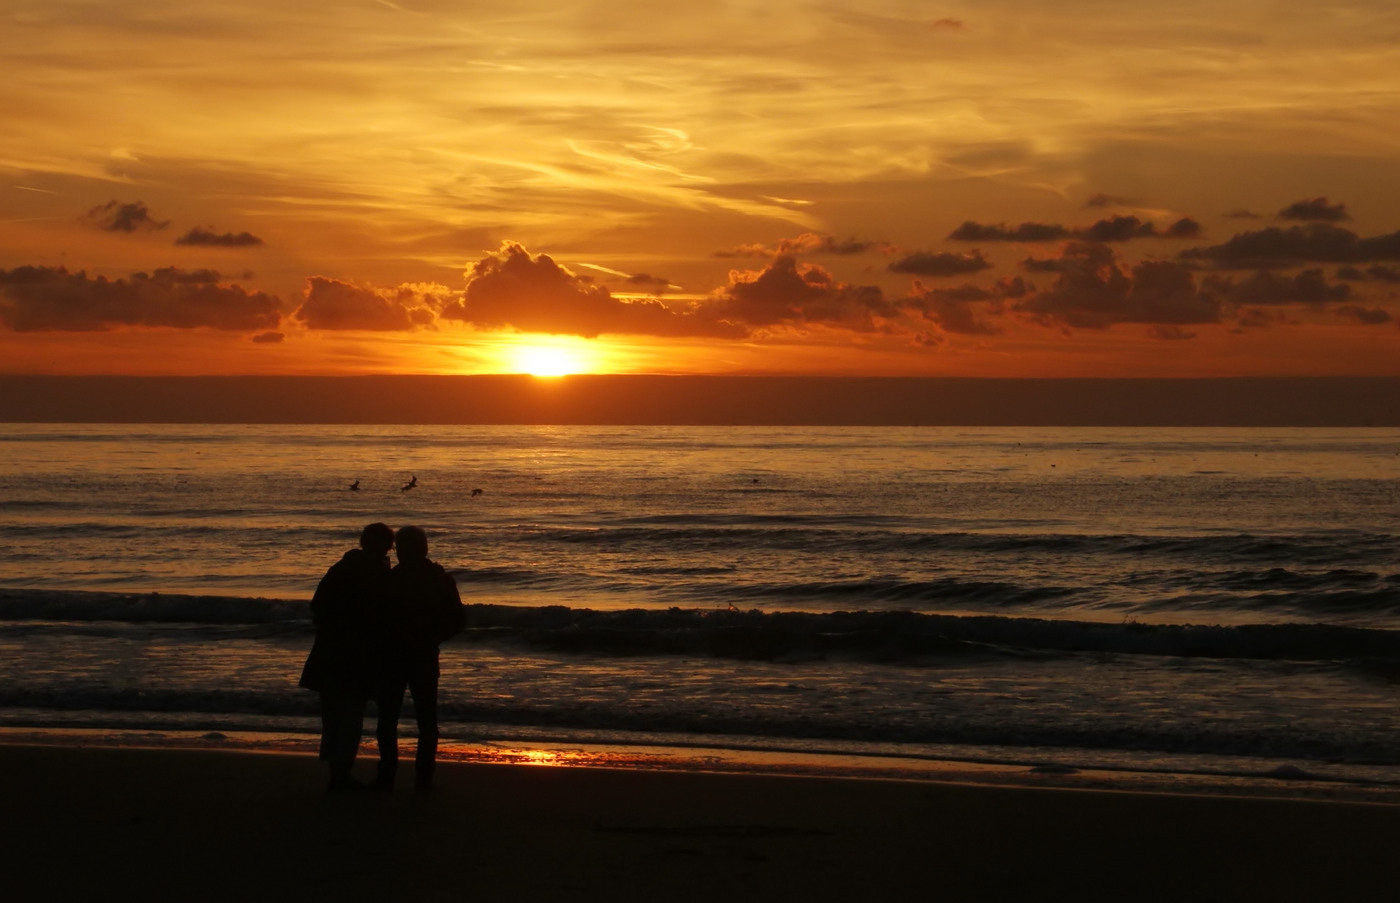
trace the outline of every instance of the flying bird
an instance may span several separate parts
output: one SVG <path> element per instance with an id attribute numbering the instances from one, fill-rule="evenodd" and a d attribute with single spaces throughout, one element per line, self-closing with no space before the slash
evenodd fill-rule
<path id="1" fill-rule="evenodd" d="M 416 475 L 413 475 L 410 480 L 401 489 L 401 491 L 405 492 L 415 488 L 417 485 L 417 480 Z"/>

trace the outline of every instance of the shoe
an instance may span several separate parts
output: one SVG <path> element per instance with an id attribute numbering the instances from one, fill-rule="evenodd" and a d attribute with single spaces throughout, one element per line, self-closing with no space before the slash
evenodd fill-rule
<path id="1" fill-rule="evenodd" d="M 367 785 L 351 778 L 332 778 L 327 787 L 327 792 L 335 793 L 344 792 L 362 792 L 369 789 Z"/>

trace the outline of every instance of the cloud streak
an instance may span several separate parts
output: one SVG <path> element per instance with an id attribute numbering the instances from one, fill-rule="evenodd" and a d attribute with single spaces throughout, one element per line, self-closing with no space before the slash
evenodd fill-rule
<path id="1" fill-rule="evenodd" d="M 930 276 L 950 276 L 967 274 L 991 268 L 992 264 L 983 257 L 979 250 L 968 253 L 913 253 L 888 264 L 889 271 L 897 273 Z"/>
<path id="2" fill-rule="evenodd" d="M 195 227 L 174 241 L 176 245 L 191 246 L 226 247 L 230 248 L 245 247 L 261 247 L 264 243 L 262 239 L 247 232 L 233 233 L 217 233 L 211 230 Z"/>
<path id="3" fill-rule="evenodd" d="M 973 221 L 966 221 L 948 236 L 949 240 L 964 242 L 995 242 L 1040 243 L 1067 239 L 1102 242 L 1121 242 L 1146 238 L 1173 239 L 1189 239 L 1199 236 L 1201 229 L 1199 223 L 1190 218 L 1180 218 L 1163 229 L 1152 223 L 1127 214 L 1100 220 L 1086 227 L 1073 228 L 1057 224 L 1024 222 L 1013 228 L 1000 224 L 984 224 Z"/>

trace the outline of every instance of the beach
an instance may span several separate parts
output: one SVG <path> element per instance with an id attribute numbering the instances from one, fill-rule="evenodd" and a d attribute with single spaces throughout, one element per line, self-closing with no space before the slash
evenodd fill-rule
<path id="1" fill-rule="evenodd" d="M 9 548 L 0 577 L 0 872 L 8 901 L 143 897 L 150 900 L 842 900 L 1387 901 L 1400 878 L 1392 848 L 1400 834 L 1400 571 L 1394 431 L 446 428 L 115 426 L 23 424 L 0 438 L 0 530 Z M 440 774 L 433 793 L 362 794 L 326 795 L 315 695 L 296 685 L 314 634 L 306 602 L 320 576 L 373 521 L 424 526 L 469 603 L 468 630 L 442 646 Z"/>
<path id="2" fill-rule="evenodd" d="M 1400 871 L 1393 848 L 1400 831 L 1400 806 L 1300 800 L 780 776 L 443 763 L 431 794 L 325 793 L 321 765 L 311 755 L 192 750 L 0 745 L 4 872 L 8 899 L 30 901 L 137 895 L 151 900 L 356 900 L 381 899 L 642 900 L 1057 899 L 1243 901 L 1391 899 Z"/>

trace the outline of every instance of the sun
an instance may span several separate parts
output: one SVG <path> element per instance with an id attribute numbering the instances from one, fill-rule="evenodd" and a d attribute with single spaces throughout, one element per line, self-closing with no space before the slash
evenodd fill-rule
<path id="1" fill-rule="evenodd" d="M 557 377 L 589 371 L 587 358 L 578 349 L 562 342 L 542 342 L 516 345 L 509 353 L 514 371 L 540 377 Z"/>

